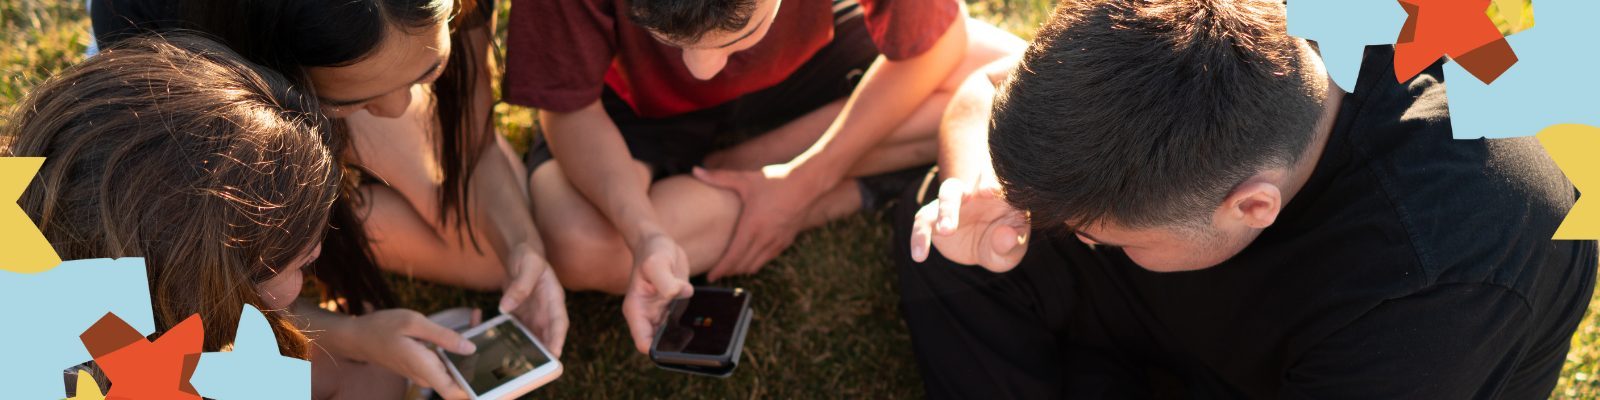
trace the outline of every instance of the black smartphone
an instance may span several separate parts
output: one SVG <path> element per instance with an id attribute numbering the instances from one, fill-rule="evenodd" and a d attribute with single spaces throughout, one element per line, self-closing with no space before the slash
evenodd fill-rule
<path id="1" fill-rule="evenodd" d="M 670 304 L 666 320 L 658 330 L 650 352 L 651 359 L 661 368 L 680 372 L 721 377 L 729 376 L 737 365 L 750 321 L 750 293 L 741 288 L 696 287 L 693 297 L 675 300 Z"/>

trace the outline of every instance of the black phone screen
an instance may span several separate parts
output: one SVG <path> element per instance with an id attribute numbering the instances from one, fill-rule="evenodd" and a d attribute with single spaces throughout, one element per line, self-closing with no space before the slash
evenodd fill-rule
<path id="1" fill-rule="evenodd" d="M 733 340 L 745 302 L 748 301 L 748 293 L 741 289 L 737 289 L 730 291 L 698 291 L 690 299 L 675 301 L 669 315 L 669 325 L 665 328 L 660 341 L 656 346 L 657 351 L 703 355 L 721 355 L 727 352 Z"/>

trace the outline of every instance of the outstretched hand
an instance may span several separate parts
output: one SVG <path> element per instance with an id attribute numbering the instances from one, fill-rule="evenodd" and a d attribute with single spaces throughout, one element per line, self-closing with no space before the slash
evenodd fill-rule
<path id="1" fill-rule="evenodd" d="M 985 176 L 975 183 L 968 183 L 952 177 L 941 184 L 937 199 L 919 210 L 914 219 L 910 246 L 912 258 L 919 263 L 927 260 L 931 248 L 937 248 L 944 257 L 959 264 L 978 265 L 995 272 L 1005 272 L 1015 267 L 1026 253 L 1030 232 L 1027 215 L 1006 203 L 999 185 L 992 176 Z"/>
<path id="2" fill-rule="evenodd" d="M 669 236 L 658 234 L 643 239 L 634 251 L 635 262 L 623 304 L 622 309 L 637 350 L 647 355 L 654 339 L 654 333 L 663 321 L 669 304 L 674 299 L 691 297 L 693 293 L 693 286 L 687 281 L 690 270 L 686 253 Z"/>

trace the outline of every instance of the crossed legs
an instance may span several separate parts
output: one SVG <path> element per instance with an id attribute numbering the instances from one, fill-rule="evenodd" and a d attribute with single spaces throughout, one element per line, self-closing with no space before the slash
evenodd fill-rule
<path id="1" fill-rule="evenodd" d="M 594 290 L 618 294 L 625 290 L 632 267 L 632 255 L 613 225 L 593 204 L 568 181 L 558 159 L 537 166 L 530 178 L 532 209 L 546 244 L 547 256 L 566 288 L 573 290 Z M 969 45 L 966 59 L 924 103 L 907 120 L 851 168 L 851 177 L 871 175 L 932 163 L 936 155 L 936 132 L 952 92 L 971 74 L 1020 52 L 1026 44 L 1016 37 L 983 22 L 968 19 Z M 707 185 L 689 175 L 671 176 L 649 184 L 649 197 L 661 222 L 687 254 L 693 275 L 705 273 L 719 259 L 729 242 L 740 211 L 740 201 L 734 193 Z M 751 170 L 766 165 L 785 162 L 802 153 L 819 138 L 843 108 L 843 98 L 804 115 L 774 130 L 707 158 L 708 167 Z M 814 227 L 857 211 L 861 204 L 859 189 L 853 180 L 844 180 L 820 196 L 804 218 L 805 227 Z M 636 162 L 635 168 L 646 169 L 646 165 Z"/>

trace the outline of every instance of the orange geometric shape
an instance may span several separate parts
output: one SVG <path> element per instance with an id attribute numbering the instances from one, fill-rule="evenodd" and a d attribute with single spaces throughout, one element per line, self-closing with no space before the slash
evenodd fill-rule
<path id="1" fill-rule="evenodd" d="M 1448 56 L 1484 83 L 1491 83 L 1517 62 L 1517 57 L 1499 30 L 1485 13 L 1491 0 L 1398 0 L 1409 16 L 1397 41 L 1394 64 L 1397 79 L 1401 82 L 1407 81 L 1434 63 L 1441 57 Z"/>
<path id="2" fill-rule="evenodd" d="M 105 394 L 107 399 L 170 399 L 197 400 L 201 398 L 189 382 L 203 349 L 204 329 L 198 314 L 192 315 L 164 333 L 154 342 L 147 341 L 143 335 L 113 314 L 108 313 L 80 336 L 81 341 L 112 384 L 110 392 Z"/>

